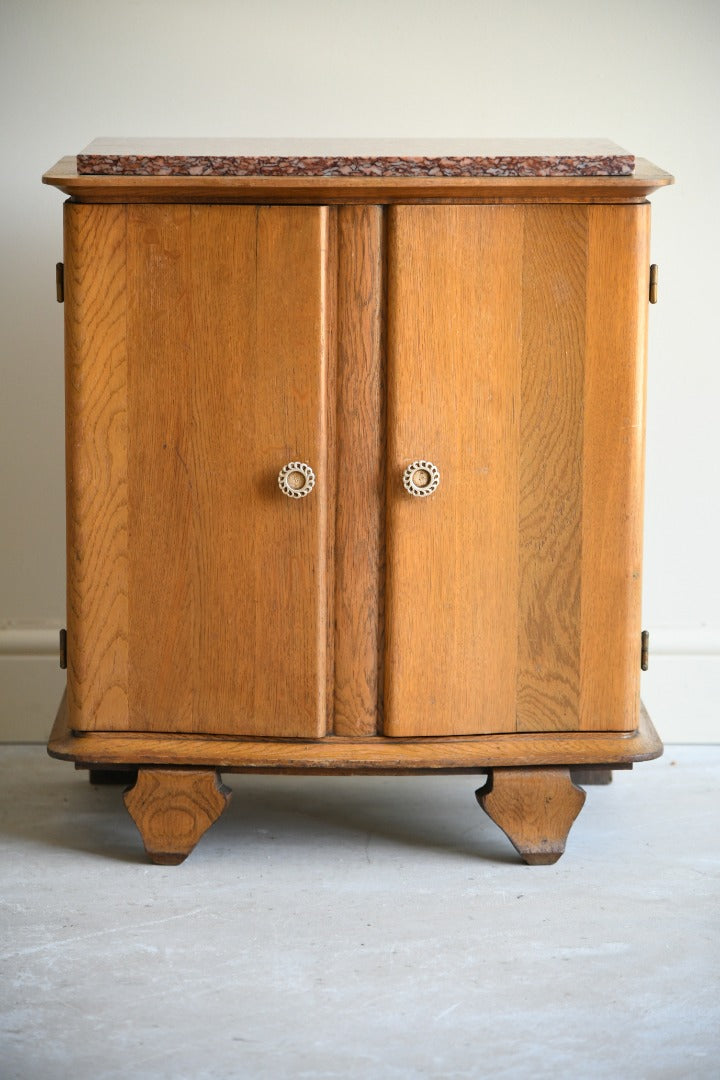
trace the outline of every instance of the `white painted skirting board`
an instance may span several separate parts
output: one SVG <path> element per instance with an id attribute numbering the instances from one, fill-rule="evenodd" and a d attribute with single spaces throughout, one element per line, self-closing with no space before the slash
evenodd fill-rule
<path id="1" fill-rule="evenodd" d="M 663 740 L 668 743 L 703 743 L 720 742 L 720 631 L 711 629 L 650 628 L 650 670 L 642 676 L 642 693 L 649 712 Z M 45 624 L 0 627 L 0 742 L 41 742 L 46 740 L 65 681 L 65 674 L 58 666 L 58 625 Z"/>
<path id="2" fill-rule="evenodd" d="M 701 656 L 720 656 L 720 630 L 712 628 L 699 627 L 701 628 L 650 628 L 650 649 L 651 655 L 660 656 L 682 656 L 686 655 Z"/>
<path id="3" fill-rule="evenodd" d="M 59 624 L 44 624 L 40 626 L 14 625 L 0 627 L 0 656 L 53 656 L 57 657 L 59 648 Z"/>
<path id="4" fill-rule="evenodd" d="M 45 742 L 65 683 L 65 673 L 59 669 L 59 622 L 44 621 L 33 624 L 0 626 L 0 742 Z"/>

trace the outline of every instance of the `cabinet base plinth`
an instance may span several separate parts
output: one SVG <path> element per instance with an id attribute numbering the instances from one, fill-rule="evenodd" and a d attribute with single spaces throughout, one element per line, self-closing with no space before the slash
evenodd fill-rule
<path id="1" fill-rule="evenodd" d="M 231 792 L 220 782 L 220 773 L 269 773 L 299 775 L 387 775 L 490 774 L 489 782 L 477 793 L 480 805 L 502 829 L 528 864 L 554 863 L 563 852 L 567 834 L 586 797 L 573 782 L 604 783 L 613 769 L 630 769 L 633 763 L 659 757 L 663 746 L 644 708 L 640 709 L 640 726 L 633 732 L 565 732 L 509 733 L 447 738 L 329 737 L 313 741 L 222 736 L 103 731 L 76 733 L 69 728 L 64 695 L 48 745 L 49 755 L 75 762 L 76 766 L 115 778 L 125 769 L 138 779 L 125 795 L 126 805 L 141 834 L 151 861 L 167 865 L 181 863 L 226 807 Z"/>
<path id="2" fill-rule="evenodd" d="M 596 767 L 578 767 L 571 769 L 571 776 L 574 783 L 582 787 L 591 786 L 603 786 L 612 783 L 612 768 Z"/>
<path id="3" fill-rule="evenodd" d="M 122 786 L 126 787 L 134 784 L 137 779 L 137 769 L 118 769 L 96 768 L 89 768 L 89 781 L 92 785 L 103 786 Z"/>
<path id="4" fill-rule="evenodd" d="M 502 768 L 492 771 L 487 784 L 475 794 L 478 802 L 492 820 L 501 828 L 525 862 L 531 865 L 554 864 L 564 852 L 567 836 L 572 825 L 585 802 L 585 793 L 573 784 L 569 768 Z"/>

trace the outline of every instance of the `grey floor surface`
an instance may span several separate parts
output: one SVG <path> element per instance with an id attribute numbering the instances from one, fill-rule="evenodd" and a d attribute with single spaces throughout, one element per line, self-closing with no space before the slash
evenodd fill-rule
<path id="1" fill-rule="evenodd" d="M 1 1022 L 0 1076 L 5 1080 L 297 1078 L 532 1077 L 694 1078 L 720 1076 L 720 929 L 718 911 L 720 747 L 669 747 L 662 759 L 619 774 L 608 788 L 591 788 L 562 860 L 553 867 L 526 867 L 474 801 L 474 777 L 362 778 L 229 777 L 234 802 L 184 865 L 176 868 L 148 866 L 118 788 L 94 788 L 68 764 L 49 760 L 42 747 L 0 747 L 0 835 L 2 867 Z"/>

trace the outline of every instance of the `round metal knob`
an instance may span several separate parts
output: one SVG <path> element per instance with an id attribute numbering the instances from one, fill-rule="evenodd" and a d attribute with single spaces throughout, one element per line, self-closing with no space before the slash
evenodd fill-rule
<path id="1" fill-rule="evenodd" d="M 437 488 L 440 482 L 440 474 L 438 468 L 431 462 L 424 460 L 418 460 L 411 463 L 406 469 L 403 475 L 403 484 L 408 493 L 417 497 L 424 497 L 433 493 Z"/>
<path id="2" fill-rule="evenodd" d="M 278 476 L 278 483 L 281 490 L 288 497 L 298 499 L 307 496 L 312 490 L 315 484 L 315 474 L 309 465 L 301 462 L 290 462 L 283 467 Z"/>

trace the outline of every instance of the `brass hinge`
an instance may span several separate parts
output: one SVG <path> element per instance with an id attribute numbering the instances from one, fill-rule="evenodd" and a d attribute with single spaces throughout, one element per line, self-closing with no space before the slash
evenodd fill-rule
<path id="1" fill-rule="evenodd" d="M 649 666 L 649 631 L 642 631 L 641 636 L 641 671 L 647 671 Z"/>
<path id="2" fill-rule="evenodd" d="M 649 290 L 649 302 L 652 304 L 656 304 L 658 299 L 658 265 L 653 263 L 650 267 Z"/>
<path id="3" fill-rule="evenodd" d="M 56 264 L 56 297 L 58 303 L 64 303 L 64 265 L 61 261 Z"/>
<path id="4" fill-rule="evenodd" d="M 67 669 L 67 632 L 65 628 L 62 628 L 59 632 L 59 665 L 62 670 Z"/>

